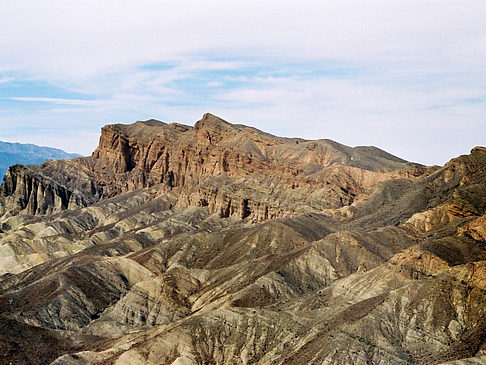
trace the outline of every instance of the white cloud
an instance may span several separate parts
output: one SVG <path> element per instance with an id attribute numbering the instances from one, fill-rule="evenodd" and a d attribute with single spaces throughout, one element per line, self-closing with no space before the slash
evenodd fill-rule
<path id="1" fill-rule="evenodd" d="M 486 55 L 480 51 L 481 59 L 477 58 L 485 28 L 484 19 L 486 4 L 481 1 L 443 2 L 429 1 L 400 1 L 378 2 L 348 1 L 306 1 L 292 2 L 270 1 L 180 1 L 176 2 L 134 1 L 118 2 L 98 1 L 67 2 L 63 1 L 2 2 L 1 28 L 3 36 L 0 40 L 3 67 L 26 68 L 52 76 L 82 79 L 91 75 L 162 60 L 178 59 L 203 52 L 207 55 L 250 56 L 257 54 L 276 58 L 358 60 L 365 63 L 386 62 L 417 62 L 438 61 L 445 56 L 453 56 L 452 60 L 443 59 L 440 63 L 444 66 L 452 61 L 463 65 L 480 64 Z"/>
<path id="2" fill-rule="evenodd" d="M 89 135 L 96 135 L 100 125 L 112 122 L 125 122 L 152 117 L 192 123 L 205 111 L 219 113 L 230 121 L 252 123 L 273 133 L 332 138 L 351 144 L 375 144 L 407 158 L 425 162 L 442 162 L 467 146 L 486 143 L 484 123 L 486 74 L 483 69 L 486 62 L 486 2 L 482 1 L 299 1 L 79 1 L 5 1 L 0 3 L 0 83 L 5 90 L 15 80 L 11 74 L 55 85 L 87 97 L 68 96 L 1 94 L 2 99 L 21 101 L 23 105 L 43 103 L 49 107 L 41 110 L 21 107 L 12 114 L 9 109 L 0 114 L 1 129 L 15 122 L 19 129 L 37 124 L 51 127 L 48 133 L 70 133 L 72 122 Z M 95 143 L 79 141 L 80 151 L 86 152 Z M 211 79 L 212 72 L 225 72 L 219 79 Z M 345 71 L 342 76 L 334 68 Z"/>
<path id="3" fill-rule="evenodd" d="M 212 81 L 207 83 L 207 86 L 212 87 L 220 87 L 224 86 L 224 83 L 223 83 L 219 81 Z"/>
<path id="4" fill-rule="evenodd" d="M 0 84 L 4 83 L 8 83 L 14 80 L 14 78 L 10 77 L 3 77 L 5 78 L 0 78 Z"/>
<path id="5" fill-rule="evenodd" d="M 74 105 L 82 106 L 83 105 L 96 105 L 100 102 L 91 100 L 73 99 L 58 98 L 46 97 L 12 97 L 8 100 L 28 102 L 37 102 L 57 104 Z"/>

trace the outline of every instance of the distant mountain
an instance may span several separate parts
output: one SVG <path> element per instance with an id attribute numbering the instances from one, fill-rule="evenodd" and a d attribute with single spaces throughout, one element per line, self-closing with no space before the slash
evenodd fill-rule
<path id="1" fill-rule="evenodd" d="M 80 155 L 68 153 L 59 149 L 38 146 L 31 144 L 26 144 L 3 142 L 0 141 L 0 178 L 2 178 L 10 166 L 17 164 L 30 165 L 35 165 L 40 164 L 49 159 L 53 159 L 57 160 L 62 159 L 70 159 L 80 157 Z"/>

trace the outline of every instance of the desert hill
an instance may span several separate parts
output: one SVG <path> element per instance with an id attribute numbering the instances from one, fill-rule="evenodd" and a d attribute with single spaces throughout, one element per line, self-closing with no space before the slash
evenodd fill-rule
<path id="1" fill-rule="evenodd" d="M 348 147 L 333 141 L 277 137 L 243 125 L 229 123 L 207 113 L 193 127 L 150 120 L 129 125 L 110 125 L 103 128 L 98 148 L 88 157 L 10 168 L 0 189 L 0 319 L 7 330 L 1 332 L 0 358 L 2 363 L 105 364 L 462 364 L 486 362 L 486 148 L 478 147 L 438 168 L 410 163 L 374 147 Z"/>

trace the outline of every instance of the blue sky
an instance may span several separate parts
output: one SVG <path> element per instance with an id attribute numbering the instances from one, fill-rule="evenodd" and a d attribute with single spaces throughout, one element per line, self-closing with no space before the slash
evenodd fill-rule
<path id="1" fill-rule="evenodd" d="M 90 154 L 97 144 L 101 126 L 111 123 L 126 123 L 153 118 L 193 125 L 206 111 L 232 122 L 250 125 L 277 135 L 310 138 L 329 138 L 348 145 L 375 145 L 408 160 L 429 164 L 443 164 L 452 157 L 469 152 L 472 147 L 486 144 L 486 2 L 481 1 L 206 1 L 0 1 L 0 140 L 25 142 L 56 147 L 71 152 Z"/>

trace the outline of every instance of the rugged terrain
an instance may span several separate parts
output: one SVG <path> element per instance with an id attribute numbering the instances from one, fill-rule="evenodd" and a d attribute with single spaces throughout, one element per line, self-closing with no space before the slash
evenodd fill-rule
<path id="1" fill-rule="evenodd" d="M 129 125 L 110 125 L 103 128 L 98 147 L 90 157 L 48 162 L 38 166 L 14 166 L 9 169 L 0 188 L 0 293 L 0 363 L 73 364 L 465 364 L 486 363 L 486 148 L 478 147 L 438 168 L 410 163 L 374 147 L 348 147 L 332 141 L 276 137 L 243 125 L 231 124 L 208 113 L 192 127 L 150 120 Z"/>

